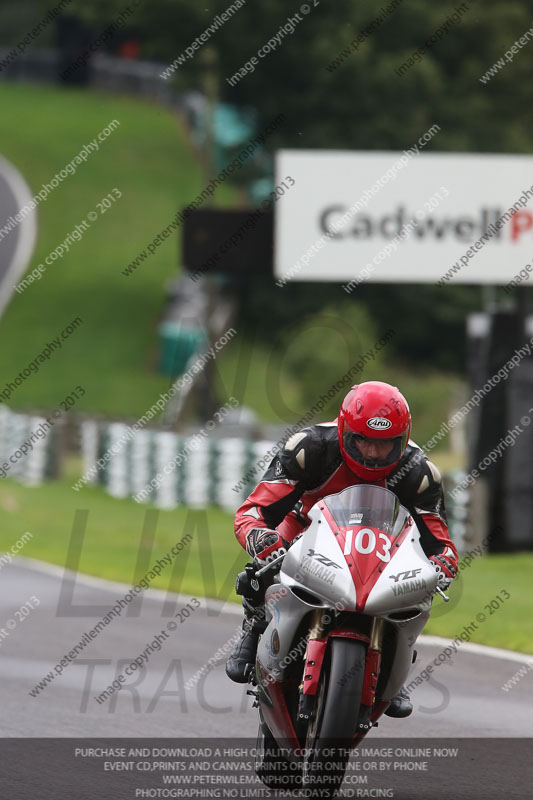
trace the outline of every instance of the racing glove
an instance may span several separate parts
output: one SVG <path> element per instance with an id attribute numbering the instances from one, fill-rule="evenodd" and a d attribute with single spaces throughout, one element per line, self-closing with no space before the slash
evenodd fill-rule
<path id="1" fill-rule="evenodd" d="M 451 583 L 457 574 L 457 561 L 454 553 L 450 547 L 446 547 L 444 551 L 438 555 L 432 555 L 429 559 L 433 564 L 438 575 L 438 587 L 442 590 L 448 589 Z"/>
<path id="2" fill-rule="evenodd" d="M 261 528 L 255 528 L 250 530 L 246 537 L 246 549 L 248 553 L 254 560 L 257 565 L 263 566 L 270 562 L 287 551 L 288 543 L 280 535 L 276 530 Z"/>

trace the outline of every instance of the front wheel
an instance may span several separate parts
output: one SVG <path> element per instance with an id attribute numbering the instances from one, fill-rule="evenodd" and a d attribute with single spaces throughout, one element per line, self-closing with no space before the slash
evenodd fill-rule
<path id="1" fill-rule="evenodd" d="M 302 779 L 301 772 L 296 763 L 288 761 L 283 754 L 279 746 L 265 723 L 260 719 L 259 727 L 256 745 L 257 760 L 255 766 L 255 773 L 269 789 L 294 791 L 302 787 Z"/>
<path id="2" fill-rule="evenodd" d="M 357 727 L 366 663 L 366 646 L 361 642 L 353 639 L 331 638 L 328 649 L 328 657 L 325 661 L 318 688 L 314 719 L 309 724 L 307 734 L 303 784 L 305 789 L 311 790 L 309 796 L 328 798 L 335 797 L 343 781 Z"/>

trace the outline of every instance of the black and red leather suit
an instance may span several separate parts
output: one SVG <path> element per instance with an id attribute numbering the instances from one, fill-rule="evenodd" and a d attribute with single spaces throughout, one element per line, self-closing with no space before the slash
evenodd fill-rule
<path id="1" fill-rule="evenodd" d="M 316 502 L 324 497 L 365 481 L 355 475 L 343 460 L 339 445 L 337 421 L 311 426 L 292 436 L 273 459 L 261 481 L 235 513 L 235 535 L 245 550 L 256 529 L 275 529 L 289 545 L 297 535 L 307 528 L 311 521 L 307 513 Z M 456 560 L 458 551 L 449 537 L 440 475 L 438 470 L 415 443 L 409 440 L 406 450 L 395 468 L 385 479 L 371 481 L 393 491 L 412 515 L 420 532 L 422 547 L 427 556 L 438 555 L 450 547 Z"/>

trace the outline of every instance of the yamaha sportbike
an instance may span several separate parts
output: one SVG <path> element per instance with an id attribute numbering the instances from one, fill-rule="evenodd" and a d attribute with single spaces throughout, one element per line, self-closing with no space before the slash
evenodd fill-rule
<path id="1" fill-rule="evenodd" d="M 404 683 L 416 654 L 413 645 L 428 619 L 433 595 L 437 589 L 437 572 L 421 548 L 419 532 L 412 517 L 390 490 L 374 485 L 358 485 L 321 499 L 309 513 L 312 523 L 294 542 L 288 552 L 257 572 L 240 574 L 256 591 L 266 578 L 269 582 L 265 597 L 266 628 L 260 639 L 252 683 L 260 718 L 256 771 L 265 784 L 272 788 L 317 790 L 313 796 L 334 797 L 342 783 L 350 754 L 377 722 Z"/>

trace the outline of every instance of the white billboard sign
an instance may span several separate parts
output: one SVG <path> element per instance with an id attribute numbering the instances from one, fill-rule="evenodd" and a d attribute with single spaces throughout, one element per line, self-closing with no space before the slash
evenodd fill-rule
<path id="1" fill-rule="evenodd" d="M 366 152 L 283 150 L 277 154 L 276 185 L 286 187 L 276 204 L 275 233 L 275 276 L 280 287 L 290 280 L 309 281 L 339 281 L 353 289 L 361 281 L 379 282 L 500 284 L 531 282 L 533 273 L 533 156 L 424 153 L 411 156 L 397 152 Z"/>

